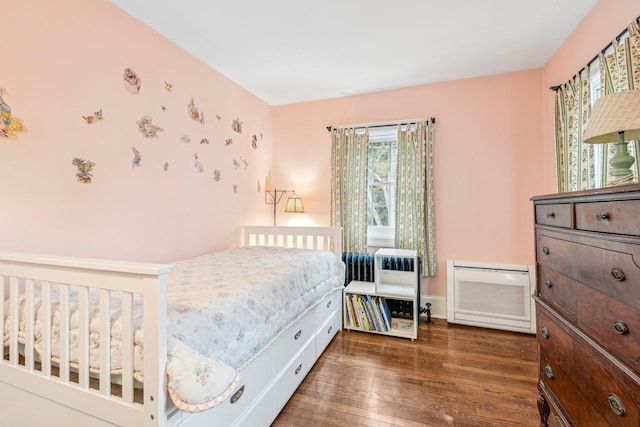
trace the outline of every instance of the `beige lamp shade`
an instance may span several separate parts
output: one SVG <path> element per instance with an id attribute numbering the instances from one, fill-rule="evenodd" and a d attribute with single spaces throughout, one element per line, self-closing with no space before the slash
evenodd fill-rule
<path id="1" fill-rule="evenodd" d="M 623 141 L 635 140 L 640 138 L 640 90 L 630 90 L 628 91 L 618 92 L 602 97 L 595 102 L 585 131 L 583 137 L 584 143 L 607 143 L 619 141 L 620 137 L 619 133 L 624 131 Z"/>
<path id="2" fill-rule="evenodd" d="M 304 213 L 304 208 L 303 206 L 302 199 L 295 194 L 295 191 L 292 196 L 288 198 L 287 203 L 285 208 L 285 212 L 292 213 Z"/>

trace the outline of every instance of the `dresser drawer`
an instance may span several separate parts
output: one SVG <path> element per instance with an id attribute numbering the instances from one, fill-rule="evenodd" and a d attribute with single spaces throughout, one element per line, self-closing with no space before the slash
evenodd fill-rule
<path id="1" fill-rule="evenodd" d="M 624 373 L 607 358 L 581 338 L 570 328 L 563 324 L 542 307 L 538 306 L 537 311 L 538 327 L 538 338 L 540 346 L 540 377 L 556 396 L 563 396 L 562 405 L 577 425 L 596 426 L 600 425 L 631 426 L 638 426 L 638 397 L 640 397 L 640 385 Z M 616 414 L 614 409 L 620 411 L 623 407 L 623 413 Z M 547 328 L 548 334 L 541 332 L 543 328 Z"/>
<path id="2" fill-rule="evenodd" d="M 578 325 L 584 332 L 617 357 L 625 364 L 640 374 L 640 311 L 589 288 L 585 288 L 579 296 L 578 309 Z"/>
<path id="3" fill-rule="evenodd" d="M 575 208 L 576 214 L 576 228 L 582 230 L 640 236 L 640 221 L 637 220 L 640 216 L 640 200 L 629 200 L 625 201 L 620 201 L 577 203 Z"/>
<path id="4" fill-rule="evenodd" d="M 640 260 L 640 246 L 621 242 L 609 242 L 594 238 L 583 238 L 579 241 L 568 240 L 572 235 L 548 234 L 544 231 L 537 230 L 536 235 L 537 260 L 540 266 L 553 270 L 611 297 L 627 304 L 633 307 L 640 308 L 640 269 L 635 263 L 634 258 Z"/>
<path id="5" fill-rule="evenodd" d="M 540 298 L 553 308 L 559 312 L 566 318 L 572 320 L 577 320 L 577 296 L 583 286 L 571 279 L 547 267 L 539 265 L 537 277 L 537 293 Z"/>
<path id="6" fill-rule="evenodd" d="M 544 204 L 536 205 L 535 210 L 535 220 L 537 224 L 549 225 L 566 228 L 572 228 L 572 215 L 571 204 L 567 203 L 563 203 L 559 204 Z"/>

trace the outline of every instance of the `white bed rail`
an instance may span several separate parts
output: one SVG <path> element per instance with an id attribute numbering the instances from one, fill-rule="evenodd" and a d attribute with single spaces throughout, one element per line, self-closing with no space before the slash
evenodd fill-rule
<path id="1" fill-rule="evenodd" d="M 152 426 L 165 425 L 167 420 L 165 372 L 166 358 L 166 275 L 172 271 L 172 266 L 166 265 L 57 257 L 0 252 L 0 331 L 9 331 L 2 337 L 7 338 L 0 364 L 0 381 L 100 419 L 119 425 Z M 123 353 L 121 395 L 112 395 L 110 375 L 111 322 L 100 321 L 100 369 L 97 388 L 90 386 L 89 363 L 89 346 L 90 310 L 99 310 L 100 319 L 110 319 L 110 305 L 114 298 L 122 298 L 122 333 Z M 148 357 L 144 357 L 144 404 L 134 402 L 134 325 L 133 301 L 136 294 L 143 298 L 144 350 Z M 51 339 L 53 307 L 59 305 L 60 347 L 58 363 L 52 363 Z M 69 330 L 72 323 L 70 301 L 77 298 L 78 335 L 74 338 Z M 41 314 L 39 322 L 42 338 L 38 358 L 34 336 L 37 325 L 36 313 L 39 309 Z M 70 370 L 70 341 L 77 340 L 78 363 Z M 99 307 L 89 305 L 89 289 L 99 293 Z M 19 332 L 19 313 L 21 309 L 24 333 Z"/>
<path id="2" fill-rule="evenodd" d="M 253 226 L 246 226 L 244 229 L 244 239 L 243 241 L 245 246 L 274 246 L 300 248 L 322 250 L 333 252 L 336 256 L 340 257 L 342 253 L 342 227 L 321 227 Z"/>

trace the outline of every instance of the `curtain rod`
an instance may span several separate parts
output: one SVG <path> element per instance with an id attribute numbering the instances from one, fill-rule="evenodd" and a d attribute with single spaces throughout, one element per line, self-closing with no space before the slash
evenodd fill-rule
<path id="1" fill-rule="evenodd" d="M 572 78 L 580 74 L 588 67 L 597 59 L 598 59 L 601 53 L 603 53 L 611 47 L 613 47 L 613 41 L 608 44 L 596 55 L 589 61 L 588 61 L 586 66 L 579 70 Z M 614 41 L 618 42 L 624 34 L 628 32 L 628 25 L 624 30 L 619 33 L 614 39 Z M 550 86 L 549 90 L 556 92 L 563 86 L 561 85 Z M 640 15 L 632 22 L 640 23 Z"/>
<path id="2" fill-rule="evenodd" d="M 392 126 L 412 123 L 420 121 L 425 121 L 428 119 L 422 118 L 412 119 L 402 120 L 390 122 L 383 122 L 369 123 L 353 125 L 340 126 L 335 128 L 332 125 L 326 126 L 327 131 L 330 132 L 334 129 L 344 128 L 352 128 L 356 129 L 371 128 L 387 127 Z M 436 123 L 435 117 L 431 117 L 430 120 L 432 124 Z"/>

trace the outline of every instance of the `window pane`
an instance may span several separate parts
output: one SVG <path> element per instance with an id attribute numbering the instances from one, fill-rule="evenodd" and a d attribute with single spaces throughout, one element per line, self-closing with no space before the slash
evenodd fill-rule
<path id="1" fill-rule="evenodd" d="M 388 208 L 385 206 L 373 206 L 370 210 L 368 217 L 368 225 L 379 226 L 389 226 L 389 217 Z"/>

